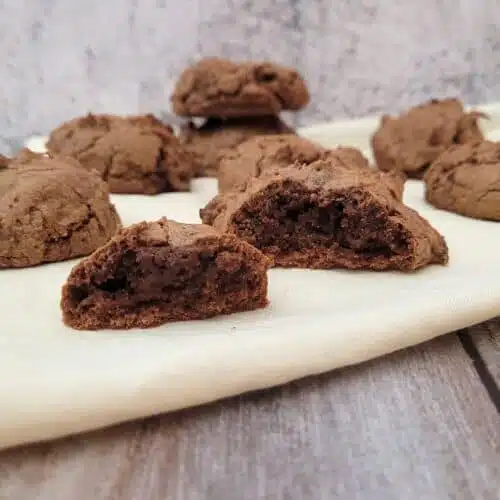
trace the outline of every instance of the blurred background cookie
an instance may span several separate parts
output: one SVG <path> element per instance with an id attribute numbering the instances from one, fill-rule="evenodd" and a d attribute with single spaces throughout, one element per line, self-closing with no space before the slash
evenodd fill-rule
<path id="1" fill-rule="evenodd" d="M 304 138 L 290 134 L 279 134 L 281 135 L 255 137 L 246 141 L 236 148 L 228 151 L 221 159 L 218 180 L 219 192 L 225 192 L 239 188 L 245 184 L 248 179 L 259 176 L 261 172 L 269 168 L 275 168 L 286 167 L 296 162 L 309 163 L 317 159 L 328 150 Z"/>
<path id="2" fill-rule="evenodd" d="M 403 171 L 409 178 L 422 178 L 426 170 L 435 159 L 450 146 L 483 139 L 483 135 L 478 124 L 478 120 L 482 115 L 477 112 L 465 112 L 461 102 L 453 98 L 439 100 L 435 99 L 410 109 L 397 117 L 383 116 L 378 129 L 374 134 L 371 141 L 374 155 L 378 168 L 385 171 L 396 170 Z"/>
<path id="3" fill-rule="evenodd" d="M 51 133 L 47 145 L 48 151 L 69 156 L 78 160 L 84 167 L 96 170 L 108 184 L 112 193 L 150 194 L 173 191 L 189 191 L 190 180 L 196 169 L 193 156 L 186 151 L 174 135 L 172 128 L 151 115 L 136 115 L 125 117 L 104 114 L 100 115 L 90 114 L 63 124 Z"/>
<path id="4" fill-rule="evenodd" d="M 440 156 L 429 169 L 424 178 L 426 186 L 426 200 L 435 207 L 474 218 L 500 221 L 500 143 L 487 141 L 477 143 L 454 146 Z"/>
<path id="5" fill-rule="evenodd" d="M 187 69 L 180 75 L 171 98 L 174 112 L 178 115 L 189 117 L 231 117 L 275 115 L 284 110 L 296 111 L 302 108 L 309 102 L 310 96 L 304 80 L 295 69 L 268 62 L 235 62 L 225 59 L 210 57 L 203 59 Z"/>
<path id="6" fill-rule="evenodd" d="M 225 119 L 215 118 L 209 118 L 200 126 L 196 126 L 194 122 L 190 122 L 181 127 L 179 137 L 181 142 L 195 157 L 199 169 L 196 175 L 200 176 L 217 177 L 220 159 L 227 153 L 248 139 L 255 136 L 289 133 L 294 134 L 293 129 L 277 116 L 263 116 L 261 117 L 245 117 Z"/>

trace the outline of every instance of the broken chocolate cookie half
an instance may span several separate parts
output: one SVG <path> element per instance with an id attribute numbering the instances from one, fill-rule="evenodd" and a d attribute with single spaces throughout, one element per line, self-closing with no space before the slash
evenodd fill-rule
<path id="1" fill-rule="evenodd" d="M 73 268 L 62 290 L 61 307 L 64 321 L 68 326 L 82 330 L 143 328 L 158 326 L 166 322 L 209 318 L 216 315 L 257 309 L 267 305 L 267 272 L 270 262 L 260 251 L 233 235 L 217 233 L 213 228 L 200 224 L 182 224 L 163 218 L 155 222 L 142 222 L 122 230 L 107 244 Z"/>
<path id="2" fill-rule="evenodd" d="M 397 181 L 365 166 L 339 161 L 338 155 L 327 155 L 311 163 L 297 164 L 274 170 L 270 169 L 249 180 L 240 189 L 216 196 L 200 213 L 203 222 L 220 231 L 238 236 L 251 244 L 273 259 L 276 266 L 310 268 L 335 268 L 412 271 L 430 264 L 447 264 L 448 250 L 444 239 L 421 215 L 400 202 Z"/>

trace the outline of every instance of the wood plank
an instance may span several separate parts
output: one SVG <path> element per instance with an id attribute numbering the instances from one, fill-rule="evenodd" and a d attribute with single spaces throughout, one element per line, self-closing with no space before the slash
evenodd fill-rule
<path id="1" fill-rule="evenodd" d="M 499 317 L 476 326 L 471 327 L 464 331 L 470 338 L 485 365 L 477 367 L 479 371 L 486 369 L 488 373 L 482 375 L 486 378 L 491 377 L 490 384 L 496 384 L 497 390 L 500 386 L 500 317 Z"/>
<path id="2" fill-rule="evenodd" d="M 366 499 L 375 500 L 468 498 L 495 499 L 500 485 L 500 446 L 498 416 L 468 357 L 456 336 L 452 335 L 363 365 L 300 381 L 283 387 L 108 430 L 45 444 L 7 451 L 0 454 L 0 498 L 50 500 L 119 499 L 240 500 L 262 498 Z"/>

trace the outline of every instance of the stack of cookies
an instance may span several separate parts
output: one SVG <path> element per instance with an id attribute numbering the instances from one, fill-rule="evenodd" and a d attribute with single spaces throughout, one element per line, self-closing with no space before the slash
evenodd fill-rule
<path id="1" fill-rule="evenodd" d="M 298 111 L 308 104 L 310 97 L 305 82 L 295 69 L 268 62 L 244 62 L 238 63 L 214 57 L 204 59 L 182 72 L 171 98 L 174 112 L 181 117 L 186 117 L 191 120 L 180 129 L 180 142 L 196 157 L 198 165 L 197 176 L 217 176 L 219 161 L 224 154 L 251 137 L 260 135 L 291 134 L 295 132 L 279 117 L 282 111 Z M 204 119 L 203 125 L 196 125 L 193 120 L 197 118 Z"/>

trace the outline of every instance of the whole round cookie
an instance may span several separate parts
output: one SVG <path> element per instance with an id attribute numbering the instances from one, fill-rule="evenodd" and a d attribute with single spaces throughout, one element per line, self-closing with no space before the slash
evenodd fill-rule
<path id="1" fill-rule="evenodd" d="M 500 221 L 500 143 L 483 141 L 478 143 L 453 146 L 440 156 L 432 165 L 427 172 L 424 178 L 426 186 L 426 200 L 437 208 L 453 212 L 473 218 Z"/>
<path id="2" fill-rule="evenodd" d="M 221 157 L 251 137 L 257 136 L 279 134 L 294 134 L 294 130 L 277 116 L 264 116 L 262 117 L 250 117 L 226 119 L 210 118 L 202 125 L 198 127 L 191 122 L 181 127 L 179 138 L 181 142 L 195 157 L 199 168 L 197 175 L 201 176 L 216 177 Z"/>
<path id="3" fill-rule="evenodd" d="M 397 170 L 402 171 L 410 178 L 421 178 L 432 162 L 449 147 L 454 144 L 462 144 L 484 139 L 477 120 L 483 115 L 477 112 L 466 113 L 461 103 L 456 99 L 451 98 L 442 100 L 435 99 L 413 108 L 397 117 L 383 116 L 379 127 L 372 137 L 372 147 L 378 168 L 384 171 Z"/>
<path id="4" fill-rule="evenodd" d="M 309 102 L 310 96 L 304 80 L 295 69 L 268 62 L 235 62 L 220 58 L 211 57 L 205 58 L 185 70 L 181 75 L 171 97 L 174 112 L 180 116 L 219 117 L 233 117 L 275 115 L 284 110 L 299 110 Z"/>
<path id="5" fill-rule="evenodd" d="M 174 134 L 173 128 L 161 121 L 152 114 L 121 116 L 119 115 L 89 113 L 81 117 L 77 117 L 63 123 L 52 131 L 49 136 L 47 144 L 48 149 L 55 152 L 60 152 L 66 149 L 71 149 L 78 150 L 87 148 L 93 141 L 98 139 L 112 128 L 123 125 L 128 125 L 159 128 L 166 133 Z"/>
<path id="6" fill-rule="evenodd" d="M 96 170 L 107 183 L 112 193 L 155 194 L 161 192 L 189 190 L 189 182 L 195 170 L 194 158 L 183 148 L 178 139 L 174 136 L 172 128 L 151 115 L 141 115 L 126 117 L 88 114 L 87 116 L 77 118 L 63 124 L 51 133 L 47 145 L 48 151 L 77 159 L 85 167 Z"/>
<path id="7" fill-rule="evenodd" d="M 89 254 L 107 242 L 121 226 L 119 217 L 109 198 L 108 187 L 96 172 L 85 170 L 74 159 L 37 154 L 24 150 L 18 157 L 11 159 L 0 171 L 0 268 L 16 268 L 33 266 L 38 264 L 65 260 Z"/>

